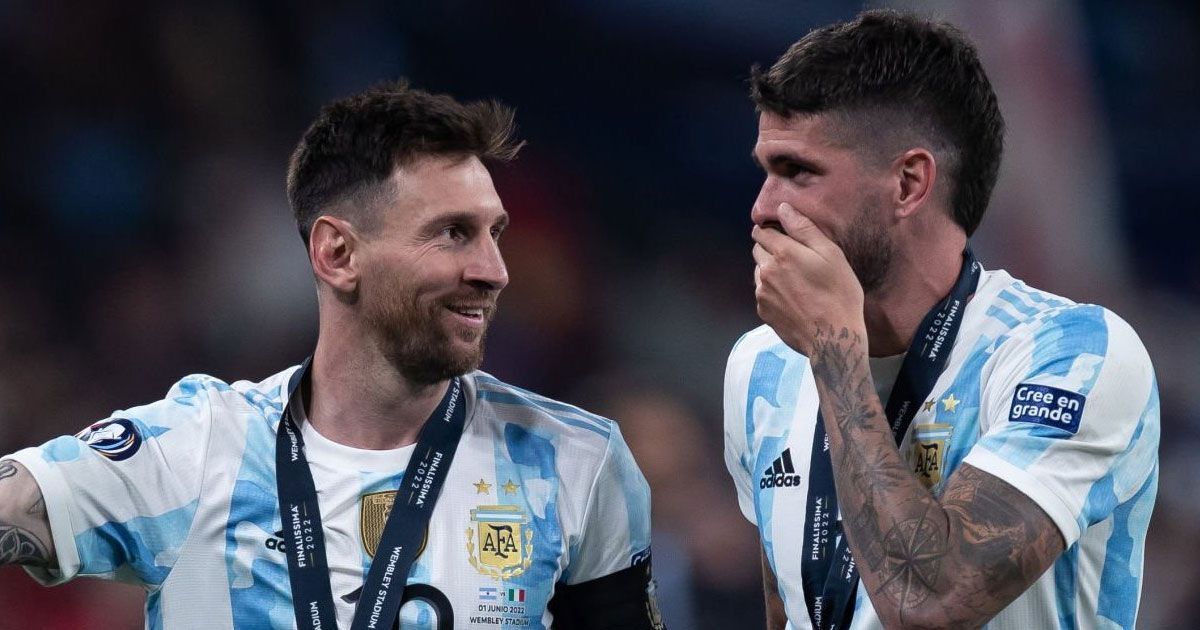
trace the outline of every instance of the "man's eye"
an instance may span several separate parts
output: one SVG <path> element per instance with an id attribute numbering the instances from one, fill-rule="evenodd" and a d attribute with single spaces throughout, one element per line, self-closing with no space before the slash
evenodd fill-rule
<path id="1" fill-rule="evenodd" d="M 461 226 L 455 225 L 444 227 L 443 233 L 453 240 L 458 240 L 465 238 L 466 234 L 465 230 Z"/>
<path id="2" fill-rule="evenodd" d="M 782 169 L 782 173 L 785 177 L 792 178 L 799 176 L 811 174 L 811 170 L 799 164 L 790 163 L 784 165 Z"/>

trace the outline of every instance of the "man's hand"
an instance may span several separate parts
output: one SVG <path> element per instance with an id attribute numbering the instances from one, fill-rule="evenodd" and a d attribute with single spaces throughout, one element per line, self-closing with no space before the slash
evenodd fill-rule
<path id="1" fill-rule="evenodd" d="M 33 566 L 53 566 L 55 558 L 47 513 L 40 489 L 31 474 L 22 465 L 11 460 L 0 460 L 0 565 L 19 564 Z"/>
<path id="2" fill-rule="evenodd" d="M 818 329 L 846 330 L 865 340 L 866 332 L 863 310 L 863 290 L 840 247 L 826 236 L 812 221 L 788 204 L 780 204 L 778 213 L 784 232 L 756 225 L 753 229 L 757 313 L 792 349 L 811 357 Z"/>

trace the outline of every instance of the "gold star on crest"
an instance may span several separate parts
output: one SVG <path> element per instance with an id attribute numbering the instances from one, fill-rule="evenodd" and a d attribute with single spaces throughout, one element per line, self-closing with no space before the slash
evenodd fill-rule
<path id="1" fill-rule="evenodd" d="M 514 483 L 510 478 L 502 487 L 505 493 L 511 494 L 515 494 L 521 485 Z"/>
<path id="2" fill-rule="evenodd" d="M 488 484 L 485 480 L 481 478 L 479 482 L 473 484 L 477 490 L 477 494 L 486 494 L 490 493 L 491 485 L 493 484 Z"/>
<path id="3" fill-rule="evenodd" d="M 944 410 L 952 413 L 955 412 L 956 408 L 960 401 L 956 399 L 953 393 L 952 393 L 941 401 L 944 407 Z"/>
<path id="4" fill-rule="evenodd" d="M 923 410 L 927 412 L 931 411 L 936 401 L 934 400 L 928 400 L 923 403 Z"/>

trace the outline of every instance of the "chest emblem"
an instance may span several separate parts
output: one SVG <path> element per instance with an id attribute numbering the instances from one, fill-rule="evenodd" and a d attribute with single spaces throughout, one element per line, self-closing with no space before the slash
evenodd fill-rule
<path id="1" fill-rule="evenodd" d="M 932 423 L 916 425 L 914 431 L 910 461 L 912 463 L 914 472 L 920 481 L 928 488 L 934 487 L 942 480 L 945 461 L 945 455 L 948 448 L 953 430 L 953 425 Z"/>
<path id="2" fill-rule="evenodd" d="M 506 580 L 525 572 L 532 563 L 534 531 L 529 525 L 530 517 L 517 505 L 481 505 L 470 511 L 470 524 L 466 531 L 466 545 L 471 565 L 482 574 L 500 580 Z"/>
<path id="3" fill-rule="evenodd" d="M 380 542 L 396 496 L 396 491 L 382 491 L 363 495 L 360 500 L 360 537 L 364 550 L 370 558 L 374 558 Z M 426 529 L 420 547 L 417 552 L 418 557 L 423 551 L 428 539 L 428 529 Z"/>

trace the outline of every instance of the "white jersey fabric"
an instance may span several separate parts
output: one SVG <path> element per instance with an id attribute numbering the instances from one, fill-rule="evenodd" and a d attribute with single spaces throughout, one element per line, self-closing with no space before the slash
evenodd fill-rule
<path id="1" fill-rule="evenodd" d="M 993 630 L 1026 630 L 1030 628 L 1133 628 L 1142 582 L 1143 548 L 1156 493 L 1159 434 L 1159 399 L 1150 360 L 1135 332 L 1116 315 L 1099 306 L 1078 304 L 1031 288 L 1001 270 L 982 274 L 976 293 L 968 303 L 946 367 L 914 419 L 899 449 L 917 476 L 937 494 L 963 461 L 1002 479 L 1030 497 L 1055 521 L 1068 549 L 1037 582 L 985 626 Z M 768 326 L 762 326 L 745 335 L 734 347 L 728 363 L 725 385 L 725 456 L 744 516 L 758 527 L 765 555 L 776 575 L 791 628 L 812 628 L 803 591 L 801 564 L 812 443 L 818 408 L 817 391 L 807 358 L 791 350 Z M 872 361 L 872 370 L 883 404 L 899 367 L 899 357 Z M 852 629 L 881 628 L 880 621 L 860 583 Z"/>
<path id="2" fill-rule="evenodd" d="M 28 467 L 43 491 L 58 560 L 55 571 L 29 570 L 42 583 L 59 583 L 82 575 L 142 584 L 147 590 L 147 628 L 295 628 L 276 487 L 275 464 L 276 433 L 294 367 L 258 383 L 241 381 L 230 385 L 208 376 L 190 376 L 178 382 L 161 402 L 117 412 L 75 436 L 65 436 L 9 456 Z M 465 430 L 431 519 L 427 540 L 408 577 L 400 628 L 405 630 L 457 628 L 548 628 L 553 618 L 546 608 L 557 583 L 576 584 L 608 575 L 645 559 L 650 539 L 649 489 L 614 422 L 506 384 L 481 371 L 462 377 L 468 405 Z M 415 446 L 386 451 L 361 450 L 337 444 L 318 434 L 304 419 L 302 397 L 294 396 L 292 412 L 301 428 L 318 494 L 339 628 L 348 628 L 392 498 Z"/>

